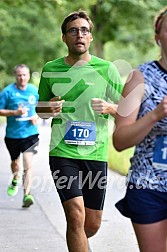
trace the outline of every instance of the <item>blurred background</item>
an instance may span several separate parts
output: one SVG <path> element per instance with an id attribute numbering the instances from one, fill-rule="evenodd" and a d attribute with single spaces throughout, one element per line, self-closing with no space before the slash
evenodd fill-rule
<path id="1" fill-rule="evenodd" d="M 31 70 L 31 78 L 30 82 L 38 86 L 41 69 L 46 62 L 55 58 L 63 56 L 67 54 L 66 48 L 61 39 L 61 31 L 60 27 L 64 17 L 73 11 L 81 9 L 87 11 L 93 21 L 94 25 L 93 36 L 94 40 L 91 46 L 90 52 L 97 56 L 113 62 L 118 62 L 123 61 L 127 63 L 133 68 L 146 61 L 151 60 L 158 59 L 159 55 L 159 50 L 154 40 L 154 18 L 158 11 L 167 5 L 166 0 L 97 0 L 79 0 L 77 1 L 69 0 L 0 0 L 0 91 L 7 85 L 13 81 L 13 68 L 16 64 L 23 63 L 28 65 Z M 129 165 L 129 159 L 133 152 L 133 148 L 119 153 L 114 150 L 110 140 L 109 159 L 109 167 L 115 170 L 122 174 L 126 175 Z M 126 71 L 120 75 L 125 79 Z"/>

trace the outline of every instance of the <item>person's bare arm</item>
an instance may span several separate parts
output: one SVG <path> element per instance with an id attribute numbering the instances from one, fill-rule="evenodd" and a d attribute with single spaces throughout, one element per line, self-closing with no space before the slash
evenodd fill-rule
<path id="1" fill-rule="evenodd" d="M 156 120 L 155 112 L 150 112 L 140 119 L 136 121 L 140 106 L 144 93 L 144 78 L 142 73 L 137 70 L 133 72 L 133 75 L 129 82 L 127 82 L 125 86 L 118 106 L 117 113 L 115 118 L 115 122 L 116 126 L 113 135 L 113 143 L 115 148 L 120 151 L 133 146 L 137 144 L 149 133 L 153 126 Z"/>
<path id="2" fill-rule="evenodd" d="M 24 107 L 25 108 L 18 107 L 18 109 L 16 110 L 2 109 L 0 109 L 0 116 L 16 116 L 25 114 L 27 111 L 28 110 Z"/>

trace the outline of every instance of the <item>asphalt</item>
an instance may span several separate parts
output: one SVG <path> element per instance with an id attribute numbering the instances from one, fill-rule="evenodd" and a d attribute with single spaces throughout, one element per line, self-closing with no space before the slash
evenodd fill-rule
<path id="1" fill-rule="evenodd" d="M 67 252 L 66 239 L 65 241 L 66 223 L 64 213 L 50 174 L 48 160 L 48 153 L 50 134 L 50 129 L 49 122 L 42 126 L 42 120 L 39 127 L 40 131 L 40 141 L 38 154 L 34 157 L 33 168 L 33 180 L 31 193 L 32 193 L 35 199 L 35 204 L 27 209 L 22 208 L 23 191 L 21 185 L 17 195 L 13 197 L 9 197 L 7 194 L 7 187 L 11 179 L 10 158 L 7 150 L 3 141 L 5 133 L 5 125 L 0 125 L 0 153 L 1 157 L 0 168 L 0 252 L 31 252 L 35 251 L 46 252 Z M 90 241 L 93 252 L 139 252 L 135 236 L 129 219 L 122 216 L 115 208 L 115 202 L 121 198 L 125 192 L 125 177 L 109 170 L 109 175 L 107 192 L 103 215 L 102 224 L 98 232 Z"/>

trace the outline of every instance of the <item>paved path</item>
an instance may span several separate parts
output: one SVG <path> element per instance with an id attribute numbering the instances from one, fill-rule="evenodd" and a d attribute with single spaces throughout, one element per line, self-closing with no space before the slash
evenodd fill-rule
<path id="1" fill-rule="evenodd" d="M 35 156 L 33 165 L 34 169 L 32 189 L 32 194 L 34 195 L 36 202 L 33 206 L 28 209 L 21 209 L 23 195 L 22 188 L 20 188 L 19 193 L 14 197 L 9 197 L 6 192 L 7 186 L 11 177 L 10 164 L 10 158 L 3 141 L 5 133 L 4 126 L 0 125 L 0 153 L 1 157 L 0 168 L 0 252 L 31 252 L 35 251 L 46 252 L 67 252 L 67 249 L 65 239 L 65 233 L 66 227 L 64 214 L 56 191 L 52 180 L 50 174 L 48 162 L 48 149 L 50 134 L 50 128 L 47 123 L 45 126 L 40 126 L 40 138 L 39 153 Z M 107 194 L 101 228 L 95 236 L 89 240 L 94 252 L 139 252 L 133 230 L 131 226 L 130 220 L 121 216 L 114 206 L 115 202 L 123 196 L 125 191 L 124 182 L 125 184 L 125 178 L 113 172 L 109 172 L 109 176 Z"/>

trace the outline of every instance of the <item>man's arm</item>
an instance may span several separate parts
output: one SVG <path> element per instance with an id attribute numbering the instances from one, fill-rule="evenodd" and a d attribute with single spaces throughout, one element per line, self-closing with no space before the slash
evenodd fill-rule
<path id="1" fill-rule="evenodd" d="M 0 116 L 16 116 L 25 114 L 27 111 L 27 109 L 25 108 L 18 107 L 18 109 L 16 110 L 2 109 L 0 109 Z"/>
<path id="2" fill-rule="evenodd" d="M 91 101 L 91 104 L 94 111 L 99 114 L 109 114 L 114 116 L 116 114 L 118 105 L 116 104 L 110 103 L 105 101 L 105 100 L 97 98 L 93 98 Z"/>

